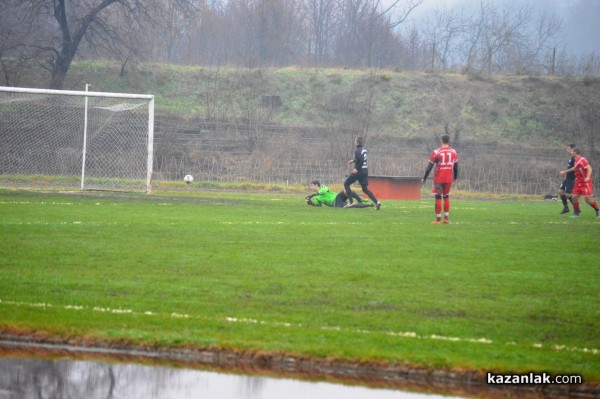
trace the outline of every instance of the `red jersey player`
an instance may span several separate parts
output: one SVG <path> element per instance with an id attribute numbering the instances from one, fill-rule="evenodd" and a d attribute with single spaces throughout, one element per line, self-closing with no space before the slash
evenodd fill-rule
<path id="1" fill-rule="evenodd" d="M 574 166 L 564 171 L 560 171 L 560 176 L 575 171 L 575 182 L 572 194 L 572 200 L 574 209 L 574 213 L 572 217 L 578 217 L 580 213 L 579 197 L 583 197 L 585 201 L 596 211 L 596 217 L 600 218 L 600 210 L 597 203 L 593 197 L 593 183 L 591 178 L 592 172 L 592 168 L 586 158 L 582 157 L 580 148 L 576 147 L 571 150 L 575 161 Z"/>
<path id="2" fill-rule="evenodd" d="M 433 192 L 435 196 L 435 206 L 436 220 L 432 223 L 437 224 L 442 223 L 442 200 L 443 198 L 444 223 L 449 225 L 449 220 L 450 202 L 449 195 L 452 182 L 458 178 L 458 156 L 456 151 L 449 146 L 449 135 L 443 135 L 441 139 L 441 146 L 432 152 L 429 158 L 429 163 L 424 175 L 422 182 L 424 184 L 429 174 L 435 165 L 434 175 Z"/>

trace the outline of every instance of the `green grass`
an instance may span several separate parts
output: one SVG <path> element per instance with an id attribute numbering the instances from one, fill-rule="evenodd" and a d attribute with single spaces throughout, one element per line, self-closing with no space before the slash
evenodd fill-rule
<path id="1" fill-rule="evenodd" d="M 42 331 L 63 336 L 118 340 L 162 346 L 188 346 L 265 351 L 282 351 L 294 354 L 360 360 L 379 360 L 435 367 L 583 374 L 587 381 L 600 381 L 600 270 L 598 266 L 600 221 L 592 217 L 592 209 L 584 204 L 582 217 L 575 220 L 558 215 L 561 206 L 554 202 L 453 200 L 452 225 L 431 225 L 434 201 L 385 201 L 382 210 L 313 208 L 303 204 L 302 195 L 285 193 L 238 193 L 208 192 L 191 186 L 182 191 L 163 191 L 152 196 L 100 193 L 76 194 L 41 193 L 0 190 L 0 329 Z"/>

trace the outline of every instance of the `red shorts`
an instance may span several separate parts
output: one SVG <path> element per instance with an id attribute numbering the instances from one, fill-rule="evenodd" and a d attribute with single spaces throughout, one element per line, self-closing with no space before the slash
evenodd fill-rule
<path id="1" fill-rule="evenodd" d="M 573 188 L 572 195 L 577 196 L 581 196 L 585 197 L 589 196 L 593 196 L 593 183 L 591 178 L 587 183 L 582 179 L 576 179 L 575 184 Z"/>
<path id="2" fill-rule="evenodd" d="M 451 187 L 452 183 L 436 183 L 434 182 L 432 192 L 434 193 L 432 194 L 448 195 L 450 192 Z"/>

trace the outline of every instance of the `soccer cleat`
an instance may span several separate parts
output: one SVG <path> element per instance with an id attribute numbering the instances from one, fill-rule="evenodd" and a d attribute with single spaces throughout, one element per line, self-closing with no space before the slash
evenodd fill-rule
<path id="1" fill-rule="evenodd" d="M 353 203 L 349 203 L 345 205 L 344 204 L 344 208 L 351 208 L 355 206 L 355 204 Z"/>
<path id="2" fill-rule="evenodd" d="M 446 224 L 450 224 L 449 219 L 448 218 L 444 218 L 443 223 Z"/>
<path id="3" fill-rule="evenodd" d="M 433 224 L 440 224 L 443 222 L 440 220 L 436 220 L 431 223 Z"/>
<path id="4" fill-rule="evenodd" d="M 600 210 L 598 211 L 596 211 L 596 217 L 599 218 L 600 218 Z"/>
<path id="5" fill-rule="evenodd" d="M 573 218 L 578 218 L 580 214 L 581 213 L 575 213 L 569 217 Z"/>
<path id="6" fill-rule="evenodd" d="M 561 212 L 560 214 L 565 214 L 570 212 L 569 208 L 564 208 Z"/>
<path id="7" fill-rule="evenodd" d="M 378 201 L 375 205 L 376 210 L 379 210 L 380 209 L 382 204 L 380 204 L 382 203 Z"/>

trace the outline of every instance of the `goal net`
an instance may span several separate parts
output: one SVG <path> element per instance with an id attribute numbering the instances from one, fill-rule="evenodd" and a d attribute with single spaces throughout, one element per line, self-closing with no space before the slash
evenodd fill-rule
<path id="1" fill-rule="evenodd" d="M 154 97 L 150 95 L 33 89 L 0 87 L 0 186 L 7 186 L 40 188 L 49 187 L 151 192 L 154 118 Z"/>

